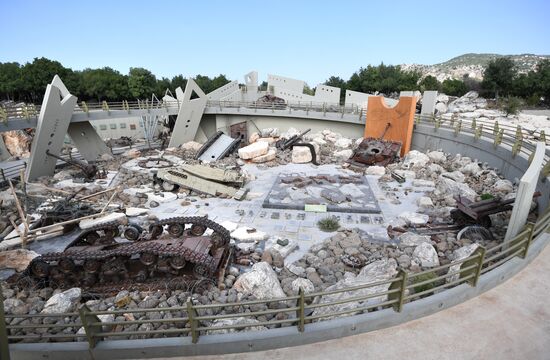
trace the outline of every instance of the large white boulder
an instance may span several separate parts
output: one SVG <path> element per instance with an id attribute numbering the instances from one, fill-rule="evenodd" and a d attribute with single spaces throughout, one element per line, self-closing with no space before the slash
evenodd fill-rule
<path id="1" fill-rule="evenodd" d="M 253 265 L 250 271 L 239 276 L 232 287 L 240 293 L 251 294 L 257 299 L 261 300 L 278 298 L 282 298 L 286 296 L 282 289 L 276 274 L 267 262 L 260 262 Z"/>
<path id="2" fill-rule="evenodd" d="M 407 223 L 407 225 L 411 226 L 415 226 L 424 225 L 428 222 L 429 218 L 429 216 L 427 215 L 409 211 L 399 213 L 398 217 Z"/>
<path id="3" fill-rule="evenodd" d="M 429 236 L 415 234 L 411 232 L 406 232 L 399 236 L 399 241 L 400 241 L 399 245 L 403 247 L 414 247 L 419 245 L 423 243 L 428 243 L 430 245 L 431 241 Z"/>
<path id="4" fill-rule="evenodd" d="M 479 165 L 475 162 L 471 162 L 471 163 L 464 165 L 460 170 L 463 174 L 468 175 L 478 175 L 483 171 Z"/>
<path id="5" fill-rule="evenodd" d="M 49 298 L 41 312 L 43 314 L 53 314 L 69 312 L 70 310 L 74 309 L 79 302 L 81 298 L 81 288 L 72 288 L 63 292 L 56 294 Z"/>
<path id="6" fill-rule="evenodd" d="M 375 261 L 363 267 L 358 275 L 348 272 L 344 273 L 344 278 L 333 285 L 324 290 L 329 291 L 343 289 L 391 279 L 397 274 L 397 263 L 395 259 L 390 258 Z M 358 290 L 352 290 L 334 294 L 325 295 L 315 301 L 321 303 L 327 303 L 349 298 L 374 294 L 387 291 L 390 285 L 388 284 L 379 285 Z M 360 301 L 356 301 L 317 308 L 312 315 L 318 315 L 353 309 L 368 304 L 374 304 L 386 301 L 388 295 L 383 295 Z"/>
<path id="7" fill-rule="evenodd" d="M 446 157 L 444 153 L 440 151 L 430 151 L 432 152 L 428 152 L 427 155 L 432 162 L 441 163 L 445 162 L 446 161 Z"/>
<path id="8" fill-rule="evenodd" d="M 435 267 L 440 265 L 439 260 L 436 249 L 429 243 L 424 242 L 419 245 L 414 249 L 413 256 L 413 260 L 419 263 L 423 267 Z"/>
<path id="9" fill-rule="evenodd" d="M 199 151 L 202 146 L 202 144 L 194 141 L 190 141 L 181 145 L 181 147 L 183 150 L 192 151 Z"/>
<path id="10" fill-rule="evenodd" d="M 461 196 L 466 198 L 474 202 L 477 195 L 475 191 L 471 189 L 468 185 L 464 183 L 460 183 L 448 178 L 440 176 L 437 182 L 436 188 L 434 192 L 437 196 Z"/>
<path id="11" fill-rule="evenodd" d="M 374 166 L 370 166 L 365 170 L 365 174 L 368 175 L 375 175 L 380 176 L 384 175 L 386 170 L 385 167 L 381 166 L 373 165 Z"/>
<path id="12" fill-rule="evenodd" d="M 302 146 L 294 146 L 292 150 L 292 163 L 296 163 L 299 164 L 304 163 L 308 163 L 312 161 L 312 155 L 311 151 L 308 147 Z"/>
<path id="13" fill-rule="evenodd" d="M 343 149 L 345 150 L 335 151 L 333 154 L 337 159 L 342 160 L 346 160 L 350 158 L 352 156 L 353 152 L 351 149 Z"/>
<path id="14" fill-rule="evenodd" d="M 421 168 L 428 164 L 430 162 L 430 158 L 425 154 L 416 150 L 412 150 L 407 153 L 407 154 L 404 159 L 402 166 L 404 169 Z"/>
<path id="15" fill-rule="evenodd" d="M 342 138 L 337 139 L 335 142 L 335 146 L 339 148 L 348 148 L 352 145 L 353 141 L 350 139 L 342 137 Z"/>
<path id="16" fill-rule="evenodd" d="M 458 249 L 453 252 L 453 263 L 460 261 L 470 256 L 479 246 L 478 244 L 474 243 L 462 247 Z M 447 277 L 447 282 L 457 281 L 460 275 L 458 272 L 463 264 L 456 264 L 450 266 L 448 274 L 452 276 Z"/>
<path id="17" fill-rule="evenodd" d="M 508 193 L 513 191 L 513 185 L 510 181 L 505 179 L 501 179 L 501 180 L 496 181 L 493 186 L 493 190 L 499 192 Z"/>
<path id="18" fill-rule="evenodd" d="M 266 154 L 256 157 L 252 159 L 252 162 L 257 163 L 262 163 L 274 160 L 276 157 L 277 152 L 276 148 L 272 147 L 271 147 Z M 262 139 L 258 140 L 261 141 L 261 140 Z"/>
<path id="19" fill-rule="evenodd" d="M 308 294 L 314 292 L 314 286 L 312 282 L 308 279 L 302 278 L 297 278 L 291 283 L 291 287 L 294 294 L 298 294 L 300 289 L 302 289 L 303 290 L 304 294 Z"/>
<path id="20" fill-rule="evenodd" d="M 24 249 L 16 249 L 14 250 L 8 250 L 0 252 L 0 269 L 8 268 L 9 269 L 13 269 L 19 272 L 23 271 L 27 268 L 30 263 L 34 258 L 40 256 L 36 252 Z"/>
<path id="21" fill-rule="evenodd" d="M 238 150 L 238 154 L 241 159 L 246 160 L 252 159 L 263 155 L 267 154 L 269 150 L 269 146 L 268 142 L 258 141 L 253 143 Z"/>

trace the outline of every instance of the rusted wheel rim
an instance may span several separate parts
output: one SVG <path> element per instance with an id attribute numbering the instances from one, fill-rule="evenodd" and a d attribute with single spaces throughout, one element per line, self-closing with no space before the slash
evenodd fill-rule
<path id="1" fill-rule="evenodd" d="M 196 236 L 200 236 L 204 234 L 207 228 L 203 225 L 194 224 L 193 226 L 192 224 L 190 231 L 192 235 Z"/>
<path id="2" fill-rule="evenodd" d="M 168 233 L 173 236 L 178 237 L 182 235 L 184 231 L 184 226 L 181 224 L 170 224 L 167 228 Z"/>
<path id="3" fill-rule="evenodd" d="M 61 259 L 58 263 L 58 268 L 64 273 L 71 273 L 73 272 L 75 268 L 75 264 L 73 260 L 66 258 L 65 259 Z"/>
<path id="4" fill-rule="evenodd" d="M 45 278 L 48 276 L 49 272 L 49 266 L 46 262 L 41 260 L 36 260 L 38 261 L 34 261 L 31 267 L 31 271 L 33 275 L 39 278 Z"/>
<path id="5" fill-rule="evenodd" d="M 145 265 L 147 266 L 151 266 L 152 265 L 156 262 L 157 258 L 156 255 L 149 253 L 144 253 L 140 255 L 140 262 Z"/>
<path id="6" fill-rule="evenodd" d="M 171 267 L 177 270 L 184 268 L 186 264 L 186 260 L 181 256 L 174 256 L 169 259 L 169 263 Z"/>

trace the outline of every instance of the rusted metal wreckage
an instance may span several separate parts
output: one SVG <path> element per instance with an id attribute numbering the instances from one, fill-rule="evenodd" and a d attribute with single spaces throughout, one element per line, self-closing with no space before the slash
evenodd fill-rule
<path id="1" fill-rule="evenodd" d="M 379 138 L 368 137 L 364 138 L 357 148 L 354 151 L 351 157 L 346 161 L 350 166 L 362 168 L 363 167 L 376 165 L 381 166 L 386 166 L 398 160 L 399 160 L 399 155 L 401 151 L 402 143 L 398 141 L 386 140 L 383 139 L 386 133 L 391 126 L 391 123 L 387 123 L 385 130 Z"/>
<path id="2" fill-rule="evenodd" d="M 205 278 L 220 284 L 231 258 L 230 235 L 228 230 L 205 217 L 174 217 L 153 223 L 149 226 L 149 230 L 145 232 L 135 225 L 126 227 L 117 220 L 91 227 L 82 232 L 61 252 L 47 253 L 33 259 L 24 273 L 24 277 L 44 286 L 67 288 L 74 286 L 80 286 L 90 290 L 100 291 L 123 285 L 130 288 L 134 285 L 147 284 L 154 285 L 179 278 L 200 280 Z M 125 242 L 116 241 L 116 237 L 120 235 L 122 229 L 126 238 Z"/>

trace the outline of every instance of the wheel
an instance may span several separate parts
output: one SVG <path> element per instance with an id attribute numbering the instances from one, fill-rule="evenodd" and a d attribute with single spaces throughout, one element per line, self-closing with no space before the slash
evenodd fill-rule
<path id="1" fill-rule="evenodd" d="M 138 240 L 142 232 L 142 229 L 137 226 L 132 225 L 130 226 L 129 226 L 125 229 L 123 234 L 126 239 L 131 241 L 135 241 Z"/>
<path id="2" fill-rule="evenodd" d="M 139 259 L 141 263 L 147 266 L 150 266 L 156 263 L 157 257 L 156 255 L 149 253 L 143 253 L 140 255 L 140 259 Z"/>
<path id="3" fill-rule="evenodd" d="M 41 260 L 35 260 L 31 265 L 31 273 L 36 277 L 41 278 L 45 278 L 48 276 L 49 272 L 49 266 L 45 261 Z"/>
<path id="4" fill-rule="evenodd" d="M 211 235 L 211 237 L 212 249 L 216 249 L 222 246 L 223 246 L 223 239 L 221 235 L 219 233 L 215 232 Z"/>
<path id="5" fill-rule="evenodd" d="M 97 260 L 86 260 L 83 267 L 84 267 L 84 270 L 88 273 L 97 273 L 101 268 L 101 263 Z"/>
<path id="6" fill-rule="evenodd" d="M 204 234 L 207 228 L 205 227 L 207 226 L 197 224 L 193 224 L 191 227 L 190 231 L 192 235 L 196 236 L 200 236 Z"/>
<path id="7" fill-rule="evenodd" d="M 178 186 L 174 184 L 167 181 L 163 181 L 161 185 L 164 191 L 170 192 L 176 189 L 177 187 Z"/>
<path id="8" fill-rule="evenodd" d="M 61 271 L 62 272 L 66 274 L 71 273 L 73 272 L 75 268 L 75 264 L 73 260 L 66 258 L 58 261 L 58 267 Z"/>
<path id="9" fill-rule="evenodd" d="M 206 265 L 200 264 L 196 264 L 193 269 L 193 271 L 196 277 L 200 278 L 202 277 L 206 277 L 208 274 L 209 273 L 208 268 Z"/>
<path id="10" fill-rule="evenodd" d="M 100 237 L 97 233 L 97 232 L 94 231 L 89 233 L 84 236 L 84 241 L 89 244 L 91 245 L 95 245 L 97 241 L 98 241 Z"/>
<path id="11" fill-rule="evenodd" d="M 110 239 L 114 239 L 116 237 L 120 235 L 120 231 L 118 227 L 117 225 L 117 227 L 109 228 L 104 230 L 105 236 Z"/>
<path id="12" fill-rule="evenodd" d="M 150 224 L 149 230 L 152 239 L 155 239 L 159 237 L 163 232 L 163 227 L 160 225 L 156 225 L 152 224 L 151 226 Z"/>
<path id="13" fill-rule="evenodd" d="M 184 268 L 186 264 L 186 260 L 183 257 L 179 256 L 174 256 L 170 258 L 169 259 L 169 263 L 172 268 L 178 270 Z"/>
<path id="14" fill-rule="evenodd" d="M 175 237 L 179 237 L 179 236 L 183 235 L 184 231 L 184 226 L 181 224 L 170 224 L 169 226 L 168 224 L 167 230 L 169 234 Z"/>

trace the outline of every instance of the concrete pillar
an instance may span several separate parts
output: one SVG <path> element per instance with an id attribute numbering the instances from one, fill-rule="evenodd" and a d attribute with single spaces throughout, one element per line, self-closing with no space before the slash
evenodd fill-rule
<path id="1" fill-rule="evenodd" d="M 102 139 L 90 123 L 89 121 L 83 121 L 85 122 L 70 123 L 68 129 L 68 134 L 74 144 L 84 159 L 88 161 L 96 161 L 99 156 L 106 153 L 111 154 L 110 150 Z M 71 94 L 58 75 L 55 75 L 51 84 L 59 89 L 62 97 L 69 95 Z"/>
<path id="2" fill-rule="evenodd" d="M 532 200 L 541 171 L 545 153 L 545 143 L 541 142 L 538 142 L 536 147 L 535 154 L 531 163 L 525 174 L 521 178 L 513 208 L 512 213 L 507 230 L 504 241 L 508 242 L 520 232 L 525 224 L 528 216 Z"/>
<path id="3" fill-rule="evenodd" d="M 38 120 L 35 134 L 31 148 L 31 154 L 26 172 L 26 181 L 33 181 L 37 178 L 43 176 L 52 176 L 54 173 L 57 159 L 47 155 L 47 151 L 58 156 L 62 148 L 64 139 L 68 129 L 77 99 L 74 95 L 68 94 L 61 99 L 61 92 L 59 88 L 50 84 L 47 87 Z"/>
<path id="4" fill-rule="evenodd" d="M 207 97 L 193 79 L 188 79 L 184 93 L 181 88 L 176 88 L 176 97 L 180 104 L 180 107 L 170 141 L 169 147 L 176 147 L 190 141 L 194 141 L 207 103 Z M 198 97 L 194 99 L 190 99 L 194 92 Z"/>
<path id="5" fill-rule="evenodd" d="M 8 151 L 5 145 L 2 135 L 0 133 L 0 161 L 3 161 L 8 159 L 11 155 Z"/>
<path id="6" fill-rule="evenodd" d="M 435 114 L 435 109 L 436 101 L 438 93 L 437 91 L 424 91 L 422 99 L 421 115 L 431 116 Z"/>

